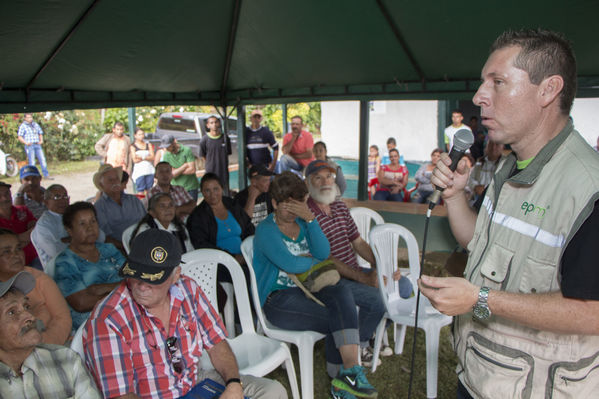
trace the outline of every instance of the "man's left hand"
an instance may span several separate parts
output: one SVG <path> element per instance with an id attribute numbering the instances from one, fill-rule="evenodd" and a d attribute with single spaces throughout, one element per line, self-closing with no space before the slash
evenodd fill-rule
<path id="1" fill-rule="evenodd" d="M 219 398 L 222 399 L 243 399 L 243 390 L 241 384 L 237 383 L 230 383 L 225 389 L 224 391 Z"/>
<path id="2" fill-rule="evenodd" d="M 452 277 L 434 277 L 423 275 L 418 281 L 418 285 L 423 295 L 427 297 L 435 308 L 442 313 L 451 316 L 459 315 L 471 311 L 478 299 L 478 295 L 480 287 L 474 285 L 464 278 Z"/>

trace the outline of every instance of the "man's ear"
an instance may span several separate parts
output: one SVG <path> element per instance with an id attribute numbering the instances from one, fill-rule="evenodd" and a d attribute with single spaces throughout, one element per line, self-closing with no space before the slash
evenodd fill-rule
<path id="1" fill-rule="evenodd" d="M 559 101 L 559 96 L 562 91 L 564 87 L 564 83 L 563 78 L 559 75 L 553 75 L 546 78 L 540 83 L 539 88 L 539 94 L 542 107 L 547 107 L 555 101 Z"/>

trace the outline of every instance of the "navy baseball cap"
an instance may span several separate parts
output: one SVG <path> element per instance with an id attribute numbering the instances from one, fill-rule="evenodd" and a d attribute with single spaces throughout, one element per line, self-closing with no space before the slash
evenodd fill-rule
<path id="1" fill-rule="evenodd" d="M 119 272 L 120 276 L 127 278 L 132 278 L 152 284 L 157 285 L 162 283 L 168 279 L 174 269 L 182 263 L 181 258 L 182 252 L 181 245 L 173 234 L 167 231 L 156 229 L 149 229 L 135 236 L 131 244 L 131 249 L 124 264 L 122 266 Z"/>
<path id="2" fill-rule="evenodd" d="M 252 166 L 249 170 L 249 177 L 251 178 L 259 175 L 260 176 L 272 176 L 275 174 L 263 165 L 261 164 L 257 164 Z"/>
<path id="3" fill-rule="evenodd" d="M 36 176 L 41 177 L 41 175 L 39 171 L 36 166 L 32 165 L 24 165 L 20 170 L 20 179 L 22 179 L 31 176 Z"/>

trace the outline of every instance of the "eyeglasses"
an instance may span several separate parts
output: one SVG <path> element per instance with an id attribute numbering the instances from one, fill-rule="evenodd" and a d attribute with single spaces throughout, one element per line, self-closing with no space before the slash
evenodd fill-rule
<path id="1" fill-rule="evenodd" d="M 59 200 L 64 199 L 69 200 L 70 198 L 70 196 L 68 195 L 55 195 L 51 197 L 49 197 L 53 200 Z"/>
<path id="2" fill-rule="evenodd" d="M 179 348 L 178 341 L 176 337 L 173 336 L 166 339 L 166 344 L 171 361 L 174 371 L 178 374 L 182 373 L 183 369 L 183 364 L 181 352 Z"/>

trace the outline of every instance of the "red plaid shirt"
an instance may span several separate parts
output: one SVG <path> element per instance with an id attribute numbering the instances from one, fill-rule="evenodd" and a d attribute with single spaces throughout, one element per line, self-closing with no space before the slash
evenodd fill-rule
<path id="1" fill-rule="evenodd" d="M 226 333 L 223 323 L 197 284 L 188 277 L 182 276 L 169 290 L 171 309 L 169 326 L 166 330 L 160 320 L 149 313 L 134 301 L 125 281 L 96 306 L 84 328 L 83 343 L 87 365 L 94 377 L 97 385 L 105 398 L 112 398 L 134 392 L 142 398 L 177 398 L 186 394 L 197 382 L 197 377 L 200 366 L 199 361 L 204 349 L 209 349 L 224 339 Z M 165 341 L 171 336 L 177 337 L 184 369 L 181 374 L 175 373 Z"/>
<path id="2" fill-rule="evenodd" d="M 176 207 L 178 207 L 188 203 L 189 202 L 194 200 L 189 193 L 181 186 L 171 185 L 169 193 L 174 202 Z M 148 192 L 148 199 L 154 195 L 163 192 L 159 185 L 154 185 Z"/>

